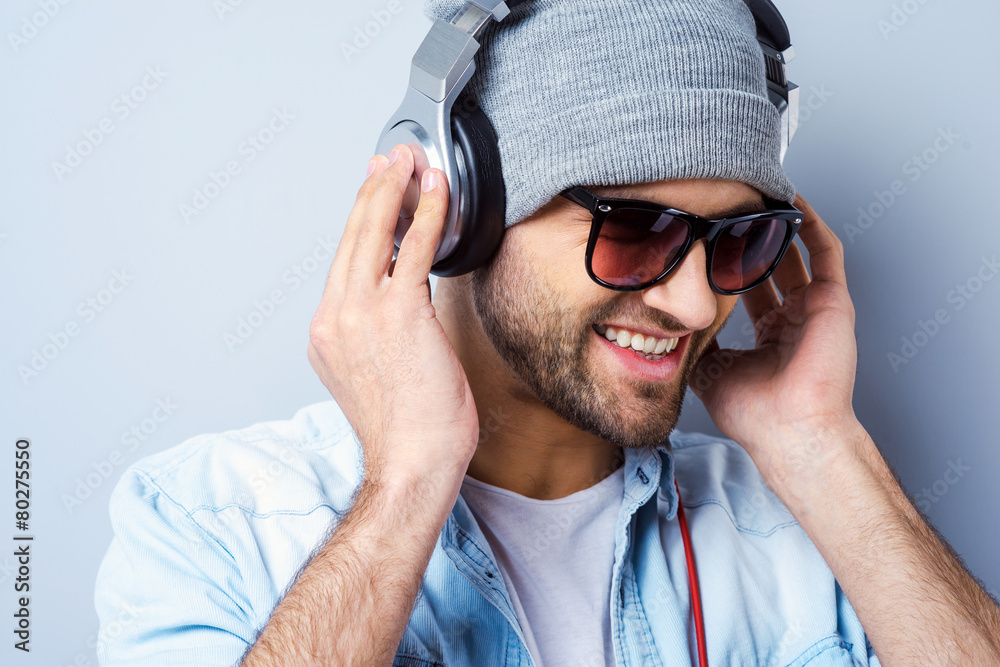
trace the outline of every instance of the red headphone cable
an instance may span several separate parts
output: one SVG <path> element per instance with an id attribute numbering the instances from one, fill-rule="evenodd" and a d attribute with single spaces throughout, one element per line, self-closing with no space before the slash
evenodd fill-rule
<path id="1" fill-rule="evenodd" d="M 677 481 L 675 476 L 675 487 L 678 497 L 678 518 L 684 546 L 687 566 L 689 585 L 691 593 L 692 611 L 696 630 L 699 667 L 708 667 L 705 635 L 700 593 L 697 573 L 689 531 Z"/>

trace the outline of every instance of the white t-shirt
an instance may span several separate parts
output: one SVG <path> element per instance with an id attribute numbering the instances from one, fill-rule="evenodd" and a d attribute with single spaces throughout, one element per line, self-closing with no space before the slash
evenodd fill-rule
<path id="1" fill-rule="evenodd" d="M 615 542 L 614 531 L 624 494 L 624 465 L 596 484 L 566 497 L 552 500 L 533 499 L 465 476 L 461 492 L 493 550 L 531 654 L 539 667 L 606 667 L 615 665 L 610 629 L 610 599 Z"/>

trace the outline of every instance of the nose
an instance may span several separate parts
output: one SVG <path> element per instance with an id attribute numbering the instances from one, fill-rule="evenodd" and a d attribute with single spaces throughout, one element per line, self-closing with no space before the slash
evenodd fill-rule
<path id="1" fill-rule="evenodd" d="M 643 299 L 647 305 L 663 311 L 671 315 L 686 328 L 693 330 L 702 330 L 712 325 L 718 313 L 717 295 L 709 285 L 707 275 L 707 246 L 704 239 L 700 239 L 693 246 L 677 267 L 665 278 L 656 284 L 642 291 Z"/>

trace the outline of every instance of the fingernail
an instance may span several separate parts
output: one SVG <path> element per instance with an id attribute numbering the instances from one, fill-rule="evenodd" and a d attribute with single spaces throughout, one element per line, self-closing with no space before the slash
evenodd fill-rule
<path id="1" fill-rule="evenodd" d="M 422 188 L 423 192 L 428 192 L 436 187 L 438 181 L 438 177 L 436 172 L 427 169 L 422 176 Z"/>
<path id="2" fill-rule="evenodd" d="M 395 161 L 397 158 L 399 153 L 399 149 L 395 148 L 390 154 L 389 158 L 388 165 L 392 165 Z"/>
<path id="3" fill-rule="evenodd" d="M 368 166 L 366 177 L 371 176 L 374 171 L 376 167 L 377 161 L 374 157 L 370 159 Z"/>

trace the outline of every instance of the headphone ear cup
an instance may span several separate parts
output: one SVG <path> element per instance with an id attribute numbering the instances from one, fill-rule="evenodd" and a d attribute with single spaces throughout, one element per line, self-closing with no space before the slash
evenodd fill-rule
<path id="1" fill-rule="evenodd" d="M 452 112 L 452 138 L 459 163 L 465 165 L 467 180 L 465 209 L 466 219 L 462 221 L 465 232 L 462 240 L 449 257 L 432 266 L 431 272 L 436 275 L 447 277 L 468 273 L 485 264 L 496 251 L 505 231 L 506 196 L 501 167 L 497 135 L 489 119 L 479 106 L 463 92 L 455 102 Z"/>

